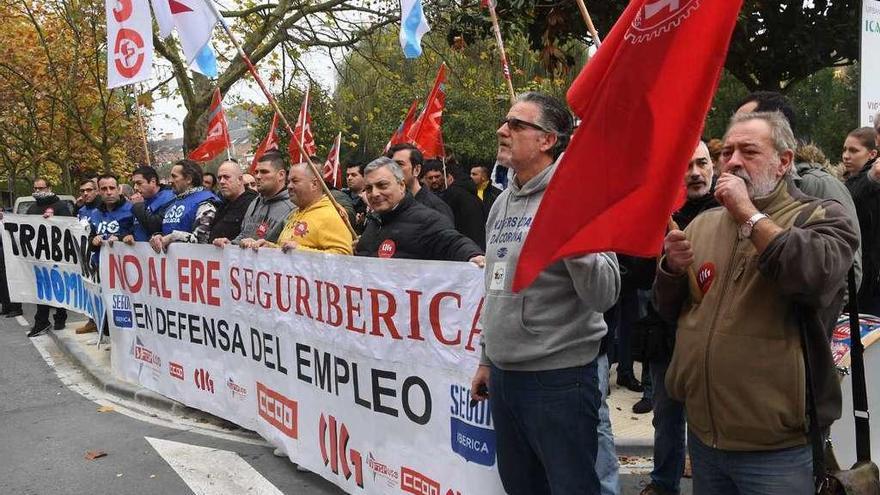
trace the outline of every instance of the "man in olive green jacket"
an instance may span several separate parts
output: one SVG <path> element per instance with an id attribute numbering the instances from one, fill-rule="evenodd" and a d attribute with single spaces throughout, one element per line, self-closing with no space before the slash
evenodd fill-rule
<path id="1" fill-rule="evenodd" d="M 655 283 L 655 304 L 661 315 L 678 323 L 674 354 L 665 379 L 670 396 L 685 403 L 689 427 L 689 447 L 693 468 L 695 493 L 728 494 L 812 493 L 812 457 L 807 435 L 805 367 L 798 322 L 805 325 L 817 397 L 819 426 L 826 427 L 840 416 L 840 390 L 829 349 L 830 329 L 842 306 L 846 277 L 858 244 L 858 236 L 844 208 L 837 201 L 808 198 L 791 181 L 795 141 L 787 121 L 779 112 L 735 115 L 725 137 L 715 195 L 722 207 L 704 212 L 683 231 L 673 230 L 665 237 L 665 251 Z M 695 270 L 695 282 L 688 283 L 688 269 Z"/>

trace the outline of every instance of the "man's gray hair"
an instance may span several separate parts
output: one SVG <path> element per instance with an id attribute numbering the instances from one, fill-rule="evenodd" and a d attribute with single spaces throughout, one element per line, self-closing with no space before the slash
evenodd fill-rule
<path id="1" fill-rule="evenodd" d="M 297 168 L 302 168 L 304 171 L 307 177 L 312 178 L 316 178 L 316 176 L 313 172 L 312 167 L 306 162 L 300 162 L 295 164 L 291 165 L 290 169 Z"/>
<path id="2" fill-rule="evenodd" d="M 540 115 L 536 124 L 553 133 L 557 136 L 557 143 L 548 151 L 556 159 L 565 150 L 569 142 L 573 129 L 573 121 L 571 113 L 564 103 L 553 97 L 539 92 L 527 92 L 519 95 L 516 101 L 519 103 L 530 103 L 536 105 L 540 111 Z"/>
<path id="3" fill-rule="evenodd" d="M 364 176 L 365 176 L 374 171 L 384 167 L 390 171 L 397 181 L 402 182 L 404 181 L 404 174 L 402 169 L 395 161 L 390 158 L 384 157 L 379 157 L 372 161 L 364 167 Z"/>
<path id="4" fill-rule="evenodd" d="M 795 152 L 797 148 L 797 142 L 788 121 L 782 113 L 778 111 L 772 112 L 756 112 L 736 114 L 731 118 L 727 133 L 725 133 L 725 141 L 730 128 L 734 125 L 753 120 L 762 120 L 766 122 L 771 130 L 771 139 L 778 156 L 787 151 Z"/>

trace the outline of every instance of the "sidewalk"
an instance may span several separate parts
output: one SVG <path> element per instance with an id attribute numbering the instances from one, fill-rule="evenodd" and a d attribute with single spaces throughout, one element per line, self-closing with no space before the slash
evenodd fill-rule
<path id="1" fill-rule="evenodd" d="M 174 413 L 204 417 L 206 421 L 233 429 L 243 430 L 234 424 L 201 411 L 192 408 L 135 384 L 121 380 L 113 375 L 110 360 L 110 347 L 108 338 L 98 348 L 97 343 L 97 333 L 77 335 L 74 330 L 86 321 L 71 321 L 64 330 L 58 331 L 51 330 L 47 332 L 67 355 L 84 370 L 94 383 L 106 392 Z M 610 379 L 611 391 L 608 401 L 615 441 L 620 456 L 650 456 L 653 443 L 652 413 L 637 415 L 632 412 L 632 407 L 642 395 L 616 385 L 616 373 L 613 368 Z M 641 368 L 640 363 L 634 363 L 635 376 L 640 376 Z"/>

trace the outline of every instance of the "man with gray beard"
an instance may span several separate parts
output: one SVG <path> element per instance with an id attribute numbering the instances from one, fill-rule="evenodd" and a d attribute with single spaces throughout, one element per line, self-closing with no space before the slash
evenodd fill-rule
<path id="1" fill-rule="evenodd" d="M 780 112 L 735 114 L 725 137 L 720 161 L 721 171 L 714 194 L 722 207 L 703 212 L 683 231 L 674 229 L 667 234 L 654 286 L 654 305 L 666 321 L 677 321 L 676 342 L 665 382 L 669 396 L 686 404 L 694 493 L 741 494 L 813 493 L 812 455 L 808 433 L 805 368 L 809 364 L 820 432 L 841 415 L 841 392 L 829 345 L 831 325 L 841 310 L 858 237 L 845 209 L 837 201 L 808 198 L 794 186 L 791 174 L 796 143 L 788 122 Z M 689 287 L 688 269 L 696 271 L 694 287 Z M 691 294 L 701 293 L 701 301 L 692 300 Z"/>

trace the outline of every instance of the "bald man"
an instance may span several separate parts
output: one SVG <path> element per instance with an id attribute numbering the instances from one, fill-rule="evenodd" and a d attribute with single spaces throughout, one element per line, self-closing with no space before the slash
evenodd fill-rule
<path id="1" fill-rule="evenodd" d="M 241 233 L 242 223 L 246 212 L 253 200 L 257 197 L 258 193 L 245 187 L 242 170 L 236 162 L 226 161 L 219 166 L 217 173 L 220 195 L 223 199 L 223 203 L 218 210 L 211 225 L 211 233 L 209 237 L 211 243 L 223 245 L 229 239 L 233 239 Z"/>

